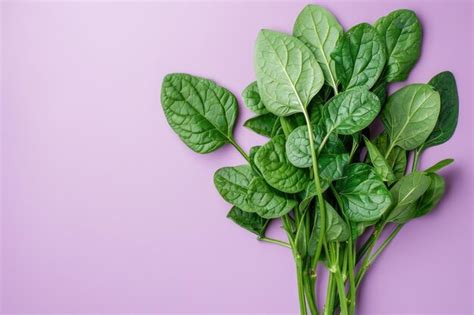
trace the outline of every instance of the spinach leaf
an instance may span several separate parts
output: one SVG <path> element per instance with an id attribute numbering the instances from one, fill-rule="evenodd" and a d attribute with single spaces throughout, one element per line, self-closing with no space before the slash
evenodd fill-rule
<path id="1" fill-rule="evenodd" d="M 403 177 L 391 188 L 390 193 L 392 194 L 393 206 L 387 218 L 387 221 L 392 222 L 396 222 L 402 224 L 415 217 L 416 205 L 416 201 L 426 192 L 430 185 L 431 181 L 430 177 L 421 172 L 415 171 Z"/>
<path id="2" fill-rule="evenodd" d="M 287 198 L 285 195 L 273 189 L 267 184 L 263 178 L 255 177 L 251 182 L 248 188 L 247 201 L 250 206 L 260 216 L 267 219 L 277 218 L 286 214 L 296 207 L 297 203 L 295 200 Z"/>
<path id="3" fill-rule="evenodd" d="M 339 192 L 343 206 L 343 213 L 348 219 L 354 222 L 359 222 L 372 221 L 381 217 L 389 207 L 391 203 L 391 196 L 389 191 L 381 179 L 375 172 L 371 166 L 361 163 L 355 163 L 347 166 L 344 171 L 344 177 L 336 182 L 335 188 Z"/>
<path id="4" fill-rule="evenodd" d="M 303 258 L 307 255 L 308 251 L 308 245 L 306 235 L 306 229 L 305 218 L 308 214 L 307 210 L 301 217 L 299 222 L 295 239 L 296 250 L 299 255 Z"/>
<path id="5" fill-rule="evenodd" d="M 254 213 L 250 213 L 242 210 L 237 207 L 233 206 L 226 216 L 230 219 L 235 223 L 245 229 L 261 237 L 265 236 L 265 231 L 270 220 L 262 218 L 258 214 Z"/>
<path id="6" fill-rule="evenodd" d="M 362 86 L 369 89 L 374 85 L 382 72 L 386 61 L 386 56 L 384 44 L 376 30 L 370 25 L 366 23 L 361 23 L 348 30 L 338 42 L 336 47 L 331 55 L 335 62 L 335 67 L 337 76 L 345 90 L 349 89 L 353 87 Z"/>
<path id="7" fill-rule="evenodd" d="M 426 148 L 444 143 L 452 137 L 457 125 L 459 109 L 459 102 L 456 82 L 452 73 L 448 71 L 438 74 L 430 80 L 428 84 L 432 86 L 440 95 L 440 112 L 439 117 L 433 130 L 423 146 Z"/>
<path id="8" fill-rule="evenodd" d="M 341 93 L 332 98 L 324 107 L 323 112 L 323 120 L 328 134 L 334 132 L 338 134 L 347 135 L 355 133 L 365 128 L 373 121 L 380 111 L 380 103 L 376 95 L 370 92 L 365 88 L 361 87 L 357 87 Z"/>
<path id="9" fill-rule="evenodd" d="M 329 153 L 321 154 L 319 158 L 319 176 L 324 179 L 330 181 L 334 180 L 339 179 L 343 176 L 343 172 L 345 167 L 349 162 L 349 154 L 344 152 L 340 153 Z"/>
<path id="10" fill-rule="evenodd" d="M 285 137 L 281 135 L 275 137 L 260 148 L 255 156 L 255 163 L 269 185 L 283 192 L 290 193 L 297 193 L 305 189 L 310 180 L 308 172 L 302 169 L 296 167 L 291 164 L 288 159 L 285 152 Z"/>
<path id="11" fill-rule="evenodd" d="M 259 92 L 265 106 L 269 111 L 278 116 L 285 116 L 304 111 L 310 101 L 322 87 L 324 82 L 324 77 L 320 67 L 315 57 L 309 48 L 296 38 L 285 34 L 267 30 L 261 30 L 256 41 L 255 64 L 255 68 Z"/>
<path id="12" fill-rule="evenodd" d="M 324 74 L 326 83 L 337 90 L 337 79 L 335 71 L 335 65 L 330 55 L 336 46 L 337 41 L 343 35 L 343 29 L 335 17 L 327 10 L 321 6 L 313 5 L 307 5 L 301 12 L 297 18 L 293 30 L 293 34 L 310 48 L 314 54 Z"/>
<path id="13" fill-rule="evenodd" d="M 374 167 L 375 172 L 385 181 L 392 181 L 396 179 L 396 178 L 391 168 L 388 164 L 383 155 L 377 148 L 373 143 L 364 136 L 364 140 L 371 162 Z"/>
<path id="14" fill-rule="evenodd" d="M 217 85 L 213 81 L 185 74 L 176 73 L 166 75 L 163 81 L 161 92 L 161 100 L 165 115 L 169 124 L 187 146 L 194 151 L 198 153 L 208 153 L 214 151 L 227 143 L 232 142 L 232 133 L 237 114 L 238 107 L 236 99 L 229 91 Z"/>
<path id="15" fill-rule="evenodd" d="M 407 78 L 410 71 L 418 59 L 420 55 L 422 35 L 422 30 L 421 25 L 415 13 L 409 10 L 396 10 L 386 16 L 381 18 L 375 23 L 375 27 L 381 36 L 385 46 L 388 58 L 384 78 L 388 82 L 403 81 Z"/>
<path id="16" fill-rule="evenodd" d="M 436 172 L 449 165 L 454 162 L 454 159 L 446 159 L 439 161 L 439 162 L 425 170 L 423 171 L 427 173 L 430 172 Z"/>
<path id="17" fill-rule="evenodd" d="M 407 165 L 408 160 L 407 159 L 407 155 L 406 151 L 399 147 L 393 147 L 393 148 L 386 159 L 388 165 L 392 171 L 396 179 L 400 179 L 405 173 Z M 389 141 L 388 134 L 384 132 L 375 139 L 373 143 L 378 149 L 381 154 L 385 156 L 389 146 Z M 390 181 L 389 184 L 393 183 L 393 181 Z"/>
<path id="18" fill-rule="evenodd" d="M 416 203 L 416 207 L 415 216 L 418 217 L 422 216 L 428 213 L 438 204 L 442 197 L 444 193 L 445 189 L 445 181 L 443 177 L 435 173 L 428 173 L 427 176 L 429 176 L 431 180 L 430 185 L 426 191 Z"/>
<path id="19" fill-rule="evenodd" d="M 388 85 L 386 82 L 382 81 L 381 83 L 376 84 L 376 85 L 372 90 L 373 93 L 378 97 L 380 102 L 382 106 L 385 104 L 387 98 L 388 90 L 387 92 Z"/>
<path id="20" fill-rule="evenodd" d="M 263 136 L 272 137 L 273 135 L 274 129 L 279 119 L 278 117 L 270 113 L 265 114 L 261 115 L 248 119 L 244 124 L 244 126 Z"/>
<path id="21" fill-rule="evenodd" d="M 263 115 L 268 113 L 268 111 L 265 107 L 262 101 L 258 90 L 258 86 L 256 81 L 254 81 L 246 87 L 242 93 L 242 97 L 247 108 L 248 108 L 255 113 L 259 115 Z"/>
<path id="22" fill-rule="evenodd" d="M 255 212 L 248 203 L 246 199 L 248 187 L 255 176 L 250 165 L 241 165 L 239 166 L 222 168 L 216 171 L 214 175 L 214 183 L 221 196 L 228 202 L 247 212 Z"/>
<path id="23" fill-rule="evenodd" d="M 397 145 L 406 150 L 412 150 L 423 144 L 433 130 L 439 115 L 440 107 L 440 100 L 439 93 L 433 90 L 431 86 L 424 84 L 411 84 L 397 91 L 389 97 L 388 101 L 382 115 L 382 121 L 389 136 L 392 147 Z"/>

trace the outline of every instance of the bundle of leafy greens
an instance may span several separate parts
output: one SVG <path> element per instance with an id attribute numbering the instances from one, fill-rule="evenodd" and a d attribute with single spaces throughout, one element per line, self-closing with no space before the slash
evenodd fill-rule
<path id="1" fill-rule="evenodd" d="M 458 114 L 458 98 L 455 80 L 451 72 L 440 72 L 426 84 L 410 84 L 387 96 L 388 86 L 391 82 L 404 81 L 420 56 L 422 29 L 416 14 L 409 10 L 397 10 L 371 24 L 362 23 L 344 31 L 336 18 L 325 8 L 315 5 L 307 5 L 297 18 L 291 35 L 268 30 L 259 31 L 255 48 L 255 65 L 256 81 L 249 84 L 242 93 L 245 104 L 256 116 L 243 123 L 246 127 L 270 139 L 265 145 L 252 147 L 248 155 L 237 143 L 232 133 L 239 109 L 236 97 L 212 81 L 186 74 L 169 74 L 164 78 L 161 94 L 162 105 L 169 124 L 187 146 L 198 153 L 211 153 L 226 144 L 234 146 L 246 160 L 246 164 L 218 169 L 214 177 L 215 186 L 223 198 L 233 206 L 227 216 L 237 224 L 258 236 L 259 240 L 289 247 L 296 263 L 300 314 L 355 314 L 357 290 L 369 267 L 407 222 L 430 212 L 442 198 L 446 181 L 436 172 L 454 161 L 446 159 L 425 170 L 418 170 L 420 155 L 426 149 L 446 142 L 455 132 Z M 329 274 L 324 308 L 318 309 L 315 293 L 318 263 L 327 266 Z M 288 238 L 288 242 L 265 237 L 265 230 L 271 220 L 280 220 Z M 382 118 L 383 132 L 372 136 L 369 128 L 378 117 Z M 377 249 L 376 244 L 385 228 L 394 229 Z M 370 235 L 365 243 L 357 242 L 363 233 Z M 408 166 L 408 155 L 413 155 L 413 164 Z"/>

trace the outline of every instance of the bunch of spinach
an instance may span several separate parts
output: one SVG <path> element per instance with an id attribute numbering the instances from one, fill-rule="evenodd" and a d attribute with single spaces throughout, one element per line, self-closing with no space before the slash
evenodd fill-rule
<path id="1" fill-rule="evenodd" d="M 257 36 L 255 51 L 255 67 L 256 79 L 243 90 L 242 96 L 245 104 L 256 115 L 244 123 L 246 127 L 270 139 L 264 145 L 252 147 L 248 155 L 236 142 L 233 132 L 238 110 L 237 98 L 231 93 L 210 80 L 186 74 L 169 74 L 164 78 L 161 95 L 162 104 L 169 124 L 187 146 L 198 153 L 211 153 L 226 144 L 234 146 L 247 162 L 242 165 L 221 168 L 215 172 L 214 183 L 221 196 L 232 206 L 227 216 L 240 226 L 257 235 L 258 239 L 290 248 L 296 264 L 300 313 L 355 314 L 357 288 L 369 267 L 406 223 L 431 211 L 442 198 L 445 188 L 444 178 L 436 172 L 451 163 L 453 159 L 446 159 L 425 170 L 418 170 L 420 155 L 427 148 L 444 143 L 451 138 L 456 128 L 458 113 L 458 99 L 455 79 L 449 71 L 434 76 L 427 84 L 410 84 L 387 96 L 390 82 L 404 81 L 420 56 L 422 34 L 421 25 L 415 13 L 408 10 L 396 10 L 372 24 L 361 23 L 345 31 L 334 16 L 325 8 L 308 4 L 297 17 L 292 35 L 263 29 Z M 321 263 L 329 269 L 329 275 L 324 309 L 320 310 L 316 298 L 317 266 Z M 281 220 L 289 242 L 265 237 L 265 230 L 271 220 Z M 389 223 L 394 223 L 395 227 L 389 237 L 375 250 L 377 241 Z M 372 137 L 370 127 L 378 117 L 382 118 L 383 132 Z M 359 244 L 358 240 L 365 231 L 370 234 L 366 242 Z M 410 153 L 413 157 L 412 168 L 407 166 Z"/>

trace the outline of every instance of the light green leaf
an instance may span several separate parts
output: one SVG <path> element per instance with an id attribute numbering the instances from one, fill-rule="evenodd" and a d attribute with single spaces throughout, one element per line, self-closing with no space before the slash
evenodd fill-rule
<path id="1" fill-rule="evenodd" d="M 422 35 L 422 30 L 421 25 L 416 15 L 413 11 L 403 9 L 394 11 L 388 15 L 379 19 L 374 25 L 385 44 L 387 55 L 387 65 L 384 75 L 384 79 L 388 82 L 402 81 L 406 80 L 410 71 L 418 59 L 420 55 Z"/>
<path id="2" fill-rule="evenodd" d="M 439 162 L 425 170 L 423 171 L 427 173 L 430 172 L 436 172 L 449 165 L 454 162 L 454 159 L 446 159 L 439 161 Z"/>
<path id="3" fill-rule="evenodd" d="M 397 145 L 406 150 L 412 150 L 423 144 L 433 130 L 439 115 L 440 107 L 440 97 L 438 92 L 434 91 L 431 86 L 424 84 L 411 84 L 399 90 L 389 97 L 388 101 L 382 115 L 382 120 L 391 142 L 391 146 Z"/>
<path id="4" fill-rule="evenodd" d="M 288 159 L 285 152 L 285 137 L 281 135 L 275 137 L 272 139 L 259 149 L 255 157 L 255 163 L 269 185 L 283 192 L 290 193 L 296 193 L 305 189 L 310 179 L 307 171 L 296 167 L 291 164 Z"/>
<path id="5" fill-rule="evenodd" d="M 407 155 L 406 151 L 399 147 L 394 147 L 386 159 L 388 165 L 393 172 L 395 179 L 401 178 L 405 173 L 407 165 Z M 384 132 L 375 139 L 373 143 L 378 149 L 381 154 L 385 157 L 387 151 L 389 146 L 389 139 L 387 133 Z M 389 184 L 390 184 L 394 181 L 390 181 Z"/>
<path id="6" fill-rule="evenodd" d="M 261 217 L 255 213 L 250 213 L 242 210 L 234 206 L 227 214 L 227 218 L 231 219 L 235 223 L 245 229 L 261 237 L 265 236 L 265 231 L 268 224 L 269 220 Z"/>
<path id="7" fill-rule="evenodd" d="M 337 81 L 334 62 L 331 58 L 330 54 L 334 49 L 338 40 L 343 35 L 343 29 L 337 20 L 329 11 L 322 7 L 317 5 L 307 5 L 302 11 L 297 18 L 293 30 L 293 34 L 310 48 L 314 54 L 324 74 L 327 84 L 337 89 Z"/>
<path id="8" fill-rule="evenodd" d="M 263 102 L 268 110 L 278 116 L 287 116 L 296 113 L 303 112 L 311 100 L 323 86 L 324 82 L 324 77 L 320 67 L 314 55 L 309 48 L 296 38 L 285 34 L 267 30 L 262 30 L 259 34 L 256 42 L 255 63 L 255 68 L 259 92 Z"/>
<path id="9" fill-rule="evenodd" d="M 239 166 L 222 168 L 216 171 L 214 175 L 214 183 L 218 191 L 223 198 L 223 199 L 247 212 L 255 212 L 247 202 L 246 198 L 249 184 L 255 176 L 250 165 L 241 165 Z"/>
<path id="10" fill-rule="evenodd" d="M 279 118 L 271 113 L 267 113 L 267 114 L 260 115 L 249 119 L 244 123 L 244 126 L 263 136 L 272 137 L 272 133 L 275 127 L 275 124 L 278 122 Z"/>
<path id="11" fill-rule="evenodd" d="M 164 78 L 161 91 L 161 101 L 168 123 L 186 145 L 194 151 L 200 153 L 208 153 L 214 151 L 232 140 L 232 131 L 237 115 L 237 111 L 238 107 L 236 99 L 229 91 L 217 85 L 213 81 L 185 74 L 174 73 L 176 74 L 169 74 Z"/>
<path id="12" fill-rule="evenodd" d="M 336 74 L 344 89 L 347 90 L 353 87 L 362 86 L 370 89 L 376 82 L 383 70 L 386 60 L 385 48 L 380 36 L 372 26 L 366 23 L 361 23 L 348 30 L 338 42 L 336 47 L 331 55 L 335 62 Z"/>
<path id="13" fill-rule="evenodd" d="M 391 204 L 391 197 L 390 193 L 383 182 L 375 172 L 371 166 L 361 163 L 355 163 L 347 166 L 344 171 L 344 177 L 336 182 L 336 189 L 339 193 L 343 204 L 343 213 L 350 221 L 357 222 L 372 221 L 381 217 Z"/>
<path id="14" fill-rule="evenodd" d="M 430 185 L 426 191 L 416 203 L 416 209 L 415 216 L 418 217 L 422 216 L 430 212 L 439 202 L 443 196 L 445 189 L 445 181 L 443 177 L 435 173 L 428 173 L 427 176 L 429 176 L 431 180 Z"/>
<path id="15" fill-rule="evenodd" d="M 267 114 L 269 112 L 268 111 L 265 107 L 262 101 L 258 90 L 258 86 L 256 81 L 254 81 L 246 87 L 242 93 L 242 97 L 247 108 L 248 108 L 255 113 L 259 115 Z"/>
<path id="16" fill-rule="evenodd" d="M 392 181 L 396 179 L 395 175 L 382 154 L 374 144 L 368 139 L 364 135 L 364 139 L 366 146 L 371 162 L 374 167 L 375 172 L 385 181 Z"/>
<path id="17" fill-rule="evenodd" d="M 365 128 L 373 121 L 380 111 L 380 102 L 376 95 L 361 87 L 357 87 L 341 93 L 332 98 L 325 106 L 323 110 L 323 119 L 328 133 L 334 132 L 338 134 L 349 135 L 357 132 Z"/>
<path id="18" fill-rule="evenodd" d="M 260 177 L 256 177 L 251 182 L 248 189 L 247 202 L 257 214 L 264 218 L 271 219 L 280 217 L 286 214 L 296 207 L 297 203 L 295 200 L 287 198 L 284 194 L 278 192 L 273 189 Z"/>

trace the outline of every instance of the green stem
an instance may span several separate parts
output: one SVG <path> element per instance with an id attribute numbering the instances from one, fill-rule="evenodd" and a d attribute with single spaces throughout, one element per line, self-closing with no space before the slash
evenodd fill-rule
<path id="1" fill-rule="evenodd" d="M 332 272 L 329 272 L 329 275 L 326 295 L 326 299 L 324 311 L 324 315 L 333 315 L 334 304 L 335 290 L 334 276 Z"/>
<path id="2" fill-rule="evenodd" d="M 307 272 L 304 275 L 304 284 L 306 295 L 306 297 L 310 311 L 312 315 L 318 315 L 319 313 L 317 306 L 315 293 L 313 287 L 311 283 L 311 278 Z"/>
<path id="3" fill-rule="evenodd" d="M 404 224 L 401 224 L 397 226 L 382 244 L 370 258 L 368 262 L 368 264 L 369 268 L 376 259 L 384 250 L 391 242 L 400 231 L 402 229 L 403 225 Z"/>
<path id="4" fill-rule="evenodd" d="M 369 238 L 366 241 L 361 247 L 357 253 L 356 256 L 355 264 L 357 265 L 367 252 L 368 248 L 371 246 L 375 239 L 375 234 L 374 236 L 375 230 L 374 228 Z"/>
<path id="5" fill-rule="evenodd" d="M 301 257 L 298 254 L 295 258 L 296 262 L 297 276 L 298 294 L 300 309 L 300 314 L 302 315 L 306 315 L 307 313 L 305 296 L 304 291 L 304 283 L 302 265 Z"/>
<path id="6" fill-rule="evenodd" d="M 334 251 L 334 244 L 330 243 L 329 246 L 329 251 L 328 253 L 331 258 L 331 269 L 330 271 L 334 273 L 339 296 L 341 311 L 341 315 L 348 315 L 347 301 L 345 289 L 345 285 L 340 271 L 339 264 L 336 257 L 336 253 Z"/>
<path id="7" fill-rule="evenodd" d="M 243 149 L 235 140 L 236 139 L 229 138 L 229 141 L 242 156 L 250 163 L 250 159 L 246 152 Z"/>
<path id="8" fill-rule="evenodd" d="M 416 171 L 418 167 L 420 156 L 421 156 L 422 148 L 420 147 L 421 148 L 417 148 L 414 152 L 413 162 L 412 167 L 412 172 Z"/>
<path id="9" fill-rule="evenodd" d="M 292 249 L 289 243 L 279 240 L 271 238 L 265 237 L 258 237 L 257 239 L 260 241 L 266 242 L 279 245 L 285 247 Z"/>
<path id="10" fill-rule="evenodd" d="M 355 279 L 354 272 L 355 265 L 354 258 L 353 240 L 350 238 L 347 243 L 348 243 L 348 256 L 349 264 L 348 262 L 349 282 L 349 291 L 350 297 L 349 310 L 349 314 L 352 314 L 351 315 L 355 313 L 356 297 Z M 349 224 L 349 228 L 351 231 L 350 222 Z"/>

